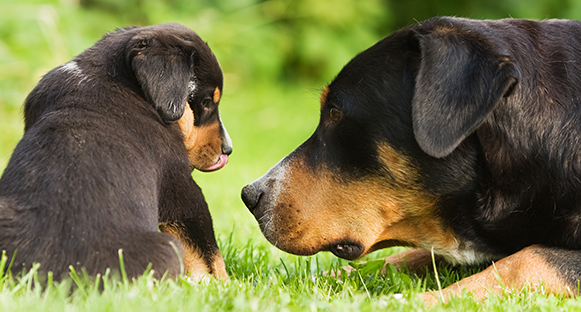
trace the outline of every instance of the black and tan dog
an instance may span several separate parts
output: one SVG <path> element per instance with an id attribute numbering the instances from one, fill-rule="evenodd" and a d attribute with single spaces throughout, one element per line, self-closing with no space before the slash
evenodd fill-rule
<path id="1" fill-rule="evenodd" d="M 162 24 L 153 26 L 122 29 L 109 34 L 71 61 L 54 69 L 44 76 L 25 101 L 25 134 L 17 146 L 0 180 L 0 250 L 6 250 L 9 258 L 14 258 L 12 271 L 26 270 L 34 263 L 41 263 L 40 270 L 44 272 L 52 271 L 56 279 L 66 275 L 70 265 L 77 270 L 85 269 L 91 275 L 105 273 L 106 269 L 120 270 L 118 250 L 122 250 L 126 273 L 131 277 L 143 274 L 150 263 L 157 278 L 167 272 L 171 275 L 179 274 L 183 269 L 195 276 L 209 273 L 219 278 L 227 278 L 223 260 L 214 236 L 211 216 L 201 190 L 191 177 L 191 167 L 211 172 L 225 165 L 231 152 L 231 141 L 219 118 L 218 106 L 223 85 L 223 75 L 218 62 L 206 43 L 192 30 L 177 24 Z"/>
<path id="2" fill-rule="evenodd" d="M 242 190 L 243 200 L 255 216 L 266 238 L 280 249 L 299 255 L 311 255 L 320 251 L 330 251 L 341 258 L 356 259 L 378 249 L 396 245 L 417 247 L 406 254 L 389 259 L 416 266 L 429 261 L 431 249 L 445 260 L 455 264 L 497 263 L 489 268 L 445 289 L 446 296 L 465 287 L 481 299 L 500 283 L 515 289 L 542 281 L 549 292 L 575 295 L 581 276 L 581 65 L 581 23 L 576 21 L 550 20 L 541 22 L 522 20 L 481 21 L 457 18 L 435 18 L 397 31 L 352 59 L 322 93 L 320 123 L 310 138 L 260 178 Z"/>

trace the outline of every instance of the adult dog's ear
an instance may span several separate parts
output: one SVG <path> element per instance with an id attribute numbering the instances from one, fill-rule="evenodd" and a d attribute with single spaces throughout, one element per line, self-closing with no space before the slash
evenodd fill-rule
<path id="1" fill-rule="evenodd" d="M 502 52 L 485 36 L 476 32 L 463 32 L 450 26 L 437 28 L 426 34 L 416 34 L 421 52 L 421 61 L 416 79 L 416 84 L 412 104 L 413 126 L 415 137 L 420 147 L 429 155 L 440 158 L 448 155 L 485 120 L 502 98 L 509 96 L 520 79 L 520 72 L 507 54 Z"/>
<path id="2" fill-rule="evenodd" d="M 148 101 L 154 106 L 164 123 L 168 124 L 177 121 L 183 115 L 188 94 L 195 88 L 193 80 L 194 73 L 193 69 L 196 56 L 196 51 L 191 45 L 186 43 L 175 45 L 175 41 L 182 40 L 177 38 L 172 38 L 174 42 L 171 47 L 155 38 L 144 36 L 140 38 L 134 38 L 135 46 L 132 53 L 131 65 L 137 80 Z"/>

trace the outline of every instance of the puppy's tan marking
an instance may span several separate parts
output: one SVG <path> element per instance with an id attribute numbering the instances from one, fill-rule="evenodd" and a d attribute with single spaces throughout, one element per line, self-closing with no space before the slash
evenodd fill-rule
<path id="1" fill-rule="evenodd" d="M 214 103 L 218 103 L 220 101 L 221 97 L 221 93 L 218 87 L 216 87 L 214 91 L 213 97 L 213 101 Z"/>
<path id="2" fill-rule="evenodd" d="M 220 130 L 220 124 L 218 120 L 207 125 L 203 125 L 199 127 L 194 127 L 194 114 L 188 102 L 186 105 L 183 116 L 177 121 L 183 134 L 184 139 L 184 144 L 186 148 L 190 165 L 198 169 L 206 168 L 216 163 L 222 153 L 222 136 Z M 214 93 L 215 99 L 217 94 L 219 98 L 219 89 L 216 88 L 217 93 Z"/>
<path id="3" fill-rule="evenodd" d="M 195 142 L 196 136 L 194 129 L 194 117 L 193 112 L 188 102 L 186 102 L 184 113 L 178 121 L 178 125 L 179 125 L 184 137 L 184 143 L 188 151 L 193 148 Z"/>
<path id="4" fill-rule="evenodd" d="M 169 223 L 161 223 L 159 226 L 160 231 L 171 235 L 175 237 L 182 243 L 183 249 L 183 260 L 185 273 L 191 275 L 200 276 L 206 274 L 210 274 L 210 270 L 204 260 L 197 246 L 194 246 L 191 241 L 185 234 L 178 224 L 174 223 Z"/>
<path id="5" fill-rule="evenodd" d="M 222 256 L 220 252 L 218 250 L 218 252 L 214 257 L 212 263 L 210 264 L 211 274 L 217 278 L 220 279 L 229 279 L 228 275 L 226 271 L 225 264 Z"/>

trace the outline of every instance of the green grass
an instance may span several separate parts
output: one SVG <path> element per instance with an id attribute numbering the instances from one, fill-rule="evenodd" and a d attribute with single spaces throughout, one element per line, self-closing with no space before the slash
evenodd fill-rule
<path id="1" fill-rule="evenodd" d="M 221 242 L 231 278 L 227 281 L 213 281 L 191 284 L 182 279 L 157 281 L 147 274 L 133 281 L 122 280 L 105 277 L 96 281 L 77 276 L 59 283 L 51 283 L 46 287 L 40 287 L 33 271 L 21 278 L 0 277 L 0 311 L 7 311 L 394 311 L 426 311 L 430 310 L 477 311 L 570 311 L 581 310 L 581 301 L 564 299 L 528 290 L 513 292 L 501 297 L 495 296 L 478 303 L 467 294 L 444 304 L 426 308 L 417 293 L 426 285 L 435 283 L 434 276 L 422 278 L 393 270 L 384 277 L 379 277 L 373 265 L 357 273 L 339 279 L 322 275 L 325 270 L 336 267 L 337 263 L 327 267 L 321 263 L 328 260 L 321 256 L 305 258 L 293 258 L 275 253 L 266 245 L 253 241 L 237 246 L 229 239 Z M 471 272 L 465 269 L 451 270 L 441 267 L 442 271 L 440 278 L 448 282 Z M 392 298 L 392 293 L 404 293 L 404 299 Z"/>

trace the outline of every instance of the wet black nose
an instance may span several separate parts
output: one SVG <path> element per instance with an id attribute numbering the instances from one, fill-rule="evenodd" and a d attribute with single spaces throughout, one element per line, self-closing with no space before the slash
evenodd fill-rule
<path id="1" fill-rule="evenodd" d="M 332 246 L 331 245 L 330 251 L 337 257 L 349 260 L 354 260 L 358 258 L 363 253 L 364 249 L 360 244 L 350 243 L 346 243 L 348 244 L 339 244 Z"/>
<path id="2" fill-rule="evenodd" d="M 229 155 L 232 153 L 232 146 L 228 145 L 224 145 L 226 146 L 222 146 L 222 154 Z"/>
<path id="3" fill-rule="evenodd" d="M 250 184 L 245 186 L 242 190 L 241 195 L 243 201 L 247 207 L 250 211 L 250 212 L 254 213 L 254 211 L 258 205 L 261 195 L 262 197 L 262 192 L 256 187 L 252 184 Z"/>

